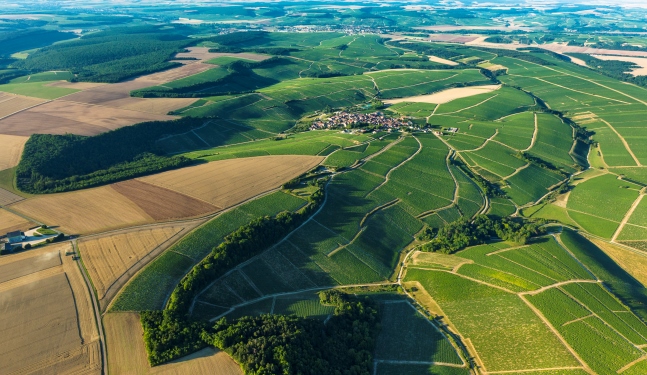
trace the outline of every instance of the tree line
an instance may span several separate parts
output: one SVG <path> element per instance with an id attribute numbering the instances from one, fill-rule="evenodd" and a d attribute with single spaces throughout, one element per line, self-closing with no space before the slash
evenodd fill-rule
<path id="1" fill-rule="evenodd" d="M 90 137 L 68 134 L 63 135 L 35 134 L 31 136 L 25 145 L 22 157 L 16 169 L 17 186 L 20 190 L 31 193 L 49 193 L 75 190 L 105 184 L 185 166 L 195 162 L 183 156 L 165 156 L 163 151 L 158 148 L 156 141 L 164 135 L 183 133 L 201 125 L 207 120 L 188 117 L 175 120 L 147 122 L 121 128 Z"/>

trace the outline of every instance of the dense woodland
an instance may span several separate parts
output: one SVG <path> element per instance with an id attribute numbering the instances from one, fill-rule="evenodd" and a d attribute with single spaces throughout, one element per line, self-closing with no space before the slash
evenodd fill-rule
<path id="1" fill-rule="evenodd" d="M 80 136 L 71 134 L 61 135 L 33 134 L 25 145 L 23 155 L 16 171 L 17 185 L 20 190 L 31 193 L 50 193 L 74 190 L 96 186 L 185 166 L 195 162 L 180 156 L 168 157 L 158 150 L 155 141 L 164 135 L 182 133 L 204 124 L 205 119 L 187 118 L 170 121 L 158 121 L 142 123 L 137 125 L 124 127 L 91 137 Z"/>
<path id="2" fill-rule="evenodd" d="M 377 306 L 368 298 L 361 298 L 332 290 L 320 292 L 320 303 L 335 306 L 334 314 L 325 323 L 319 320 L 294 316 L 272 315 L 245 317 L 229 322 L 223 317 L 212 328 L 201 322 L 191 322 L 165 311 L 146 311 L 141 313 L 141 320 L 144 331 L 144 341 L 151 365 L 157 365 L 193 352 L 209 345 L 214 346 L 229 353 L 248 375 L 272 375 L 276 374 L 293 375 L 369 375 L 372 367 L 372 358 L 379 330 L 379 316 Z"/>
<path id="3" fill-rule="evenodd" d="M 75 80 L 82 81 L 105 82 L 117 82 L 129 78 L 179 66 L 179 63 L 167 62 L 175 53 L 180 52 L 195 41 L 177 33 L 165 32 L 156 27 L 143 26 L 124 29 L 117 28 L 112 30 L 86 35 L 77 40 L 53 45 L 44 48 L 31 55 L 26 59 L 14 63 L 15 68 L 27 70 L 34 72 L 53 70 L 70 70 L 77 75 Z"/>
<path id="4" fill-rule="evenodd" d="M 484 215 L 479 215 L 473 220 L 463 217 L 441 228 L 437 233 L 430 228 L 425 228 L 424 232 L 419 236 L 419 240 L 430 241 L 421 246 L 422 251 L 440 252 L 446 254 L 452 254 L 467 247 L 486 243 L 493 238 L 497 238 L 519 244 L 526 244 L 528 240 L 532 237 L 545 234 L 539 223 L 526 222 L 509 218 L 491 218 Z"/>

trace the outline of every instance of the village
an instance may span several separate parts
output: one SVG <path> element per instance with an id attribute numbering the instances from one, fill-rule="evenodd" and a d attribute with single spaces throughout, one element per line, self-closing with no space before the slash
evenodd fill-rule
<path id="1" fill-rule="evenodd" d="M 334 129 L 342 128 L 349 129 L 363 127 L 370 127 L 376 130 L 382 130 L 391 131 L 398 130 L 402 128 L 408 128 L 413 129 L 414 124 L 410 119 L 405 117 L 395 118 L 386 116 L 380 111 L 368 114 L 360 113 L 343 112 L 336 112 L 331 116 L 323 120 L 314 121 L 310 128 L 311 130 Z"/>

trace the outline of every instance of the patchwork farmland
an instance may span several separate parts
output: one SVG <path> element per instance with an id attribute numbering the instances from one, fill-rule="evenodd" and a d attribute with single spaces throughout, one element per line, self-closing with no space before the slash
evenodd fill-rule
<path id="1" fill-rule="evenodd" d="M 484 36 L 426 35 L 414 20 L 404 33 L 357 33 L 345 23 L 361 20 L 350 13 L 335 18 L 345 32 L 217 32 L 225 15 L 192 9 L 166 18 L 185 20 L 162 27 L 146 23 L 96 32 L 44 48 L 23 51 L 0 91 L 0 234 L 47 225 L 65 234 L 66 243 L 4 250 L 0 260 L 0 337 L 6 337 L 0 373 L 198 373 L 278 373 L 285 363 L 301 369 L 295 358 L 306 358 L 311 373 L 341 366 L 372 374 L 527 374 L 531 375 L 640 374 L 646 373 L 647 321 L 644 267 L 647 263 L 647 208 L 643 117 L 647 111 L 647 91 L 638 81 L 624 82 L 600 68 L 574 65 L 567 56 L 518 45 L 520 32 Z M 266 28 L 310 22 L 310 6 L 301 4 L 285 16 L 255 20 Z M 387 26 L 394 7 L 350 9 L 378 29 Z M 238 23 L 267 10 L 231 6 Z M 126 56 L 114 61 L 96 55 L 105 45 Z M 382 118 L 393 122 L 343 122 L 344 118 Z M 327 8 L 313 28 L 341 10 Z M 417 20 L 430 11 L 415 8 L 408 17 Z M 326 129 L 311 130 L 333 118 L 343 119 Z M 510 38 L 510 43 L 493 43 L 485 39 Z"/>

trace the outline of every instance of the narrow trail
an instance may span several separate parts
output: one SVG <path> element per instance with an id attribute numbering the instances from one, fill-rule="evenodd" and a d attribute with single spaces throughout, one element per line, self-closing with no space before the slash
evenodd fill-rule
<path id="1" fill-rule="evenodd" d="M 108 375 L 108 370 L 106 344 L 102 320 L 102 316 L 99 308 L 98 297 L 94 292 L 92 285 L 84 267 L 82 265 L 80 260 L 77 260 L 76 263 L 83 278 L 92 303 L 93 311 L 99 336 L 99 342 L 101 351 L 102 371 L 102 375 Z M 78 254 L 78 247 L 75 239 L 71 241 L 71 243 L 75 252 Z"/>
<path id="2" fill-rule="evenodd" d="M 534 129 L 531 141 L 531 144 L 525 149 L 520 151 L 525 152 L 526 152 L 533 148 L 536 142 L 538 131 L 538 117 L 536 113 L 534 113 Z"/>
<path id="3" fill-rule="evenodd" d="M 644 355 L 629 363 L 617 371 L 618 374 L 620 374 L 627 370 L 636 364 L 647 359 L 647 355 Z"/>
<path id="4" fill-rule="evenodd" d="M 502 180 L 506 180 L 514 176 L 523 170 L 529 167 L 530 167 L 531 164 L 529 163 L 516 169 L 515 170 L 514 172 L 509 175 L 502 178 Z"/>
<path id="5" fill-rule="evenodd" d="M 484 142 L 478 147 L 474 149 L 466 150 L 461 150 L 461 152 L 473 152 L 478 151 L 484 148 L 488 143 L 494 139 L 499 132 L 498 128 L 497 127 L 494 134 L 488 138 L 486 138 Z"/>
<path id="6" fill-rule="evenodd" d="M 450 150 L 445 158 L 446 164 L 447 169 L 455 184 L 455 188 L 453 197 L 452 202 L 448 205 L 444 207 L 438 208 L 423 212 L 416 216 L 416 218 L 421 219 L 431 215 L 439 211 L 453 207 L 458 205 L 460 185 L 453 172 L 450 166 L 450 162 L 451 158 L 455 152 L 454 150 Z"/>
<path id="7" fill-rule="evenodd" d="M 639 160 L 633 152 L 625 139 L 610 123 L 603 119 L 599 117 L 598 118 L 599 120 L 604 123 L 616 134 L 623 144 L 627 151 L 631 156 L 634 160 L 637 166 L 642 166 L 642 165 Z"/>
<path id="8" fill-rule="evenodd" d="M 421 152 L 423 147 L 421 142 L 419 141 L 417 137 L 412 137 L 418 142 L 419 146 L 418 150 L 408 158 L 406 159 L 396 166 L 390 169 L 387 173 L 383 182 L 372 190 L 366 195 L 367 197 L 373 193 L 374 192 L 378 190 L 387 183 L 389 182 L 389 179 L 392 172 L 408 162 Z"/>
<path id="9" fill-rule="evenodd" d="M 533 295 L 539 294 L 549 289 L 556 288 L 561 286 L 570 284 L 575 283 L 601 283 L 601 280 L 579 279 L 572 279 L 545 286 L 538 289 L 532 291 L 522 292 L 517 293 L 518 296 Z"/>
<path id="10" fill-rule="evenodd" d="M 640 191 L 640 194 L 626 213 L 612 237 L 611 242 L 615 243 L 618 237 L 624 228 L 630 218 L 642 200 L 646 191 L 647 187 L 643 187 Z"/>

